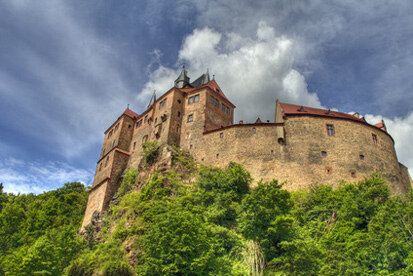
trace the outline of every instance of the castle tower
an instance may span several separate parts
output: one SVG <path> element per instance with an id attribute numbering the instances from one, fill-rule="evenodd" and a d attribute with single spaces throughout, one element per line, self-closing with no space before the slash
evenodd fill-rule
<path id="1" fill-rule="evenodd" d="M 128 108 L 127 108 L 119 118 L 105 131 L 105 135 L 99 160 L 98 160 L 93 184 L 89 195 L 88 202 L 83 223 L 82 228 L 90 223 L 92 217 L 94 212 L 101 212 L 107 209 L 111 199 L 119 187 L 119 180 L 126 167 L 128 159 L 130 154 L 128 150 L 129 148 L 133 132 L 134 123 L 138 115 Z"/>

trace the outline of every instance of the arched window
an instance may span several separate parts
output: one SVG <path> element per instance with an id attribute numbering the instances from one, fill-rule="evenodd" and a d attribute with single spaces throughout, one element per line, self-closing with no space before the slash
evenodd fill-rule
<path id="1" fill-rule="evenodd" d="M 142 140 L 142 144 L 143 143 L 147 142 L 148 138 L 148 135 L 145 135 Z"/>
<path id="2" fill-rule="evenodd" d="M 105 168 L 108 164 L 109 160 L 109 155 L 106 159 L 105 166 Z"/>

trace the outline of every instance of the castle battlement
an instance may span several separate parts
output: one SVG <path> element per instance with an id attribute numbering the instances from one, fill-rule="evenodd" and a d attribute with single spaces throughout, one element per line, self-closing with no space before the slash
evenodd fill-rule
<path id="1" fill-rule="evenodd" d="M 357 114 L 353 115 L 334 111 L 276 102 L 274 122 L 263 122 L 258 118 L 256 122 L 251 124 L 234 124 L 233 120 L 235 107 L 225 95 L 215 80 L 211 80 L 207 72 L 191 83 L 186 71 L 182 70 L 173 87 L 157 99 L 153 94 L 146 111 L 139 115 L 128 108 L 105 132 L 105 136 L 86 210 L 83 226 L 90 224 L 93 213 L 105 211 L 109 207 L 109 202 L 118 189 L 123 172 L 130 168 L 137 168 L 141 162 L 142 143 L 156 140 L 159 145 L 175 145 L 190 152 L 196 161 L 203 164 L 224 167 L 231 161 L 242 164 L 251 174 L 256 183 L 260 180 L 267 181 L 275 179 L 285 183 L 283 187 L 288 190 L 306 189 L 315 183 L 320 183 L 336 185 L 340 180 L 351 181 L 361 180 L 375 171 L 380 171 L 388 182 L 393 193 L 405 195 L 411 187 L 412 183 L 407 168 L 398 162 L 394 146 L 394 140 L 388 133 L 383 121 L 375 125 L 370 124 Z"/>

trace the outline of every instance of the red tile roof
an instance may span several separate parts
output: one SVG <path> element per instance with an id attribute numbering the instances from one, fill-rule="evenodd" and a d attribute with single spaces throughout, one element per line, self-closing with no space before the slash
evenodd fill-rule
<path id="1" fill-rule="evenodd" d="M 214 91 L 221 96 L 235 107 L 235 105 L 233 105 L 231 101 L 229 101 L 227 97 L 225 95 L 222 90 L 219 86 L 215 80 L 214 80 L 209 81 L 209 82 L 202 86 L 200 87 L 208 87 Z"/>
<path id="2" fill-rule="evenodd" d="M 345 113 L 328 110 L 315 108 L 296 105 L 284 103 L 279 102 L 281 103 L 279 103 L 283 111 L 283 114 L 288 116 L 289 115 L 311 115 L 327 117 L 338 118 L 348 119 L 362 122 L 366 122 L 363 117 L 359 118 L 355 116 Z"/>
<path id="3" fill-rule="evenodd" d="M 123 115 L 124 115 L 128 116 L 133 119 L 134 118 L 139 116 L 134 112 L 128 108 L 123 112 L 122 116 Z"/>

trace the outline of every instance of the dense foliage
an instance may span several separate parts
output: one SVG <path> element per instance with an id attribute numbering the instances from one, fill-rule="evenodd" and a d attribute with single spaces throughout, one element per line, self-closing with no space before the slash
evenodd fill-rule
<path id="1" fill-rule="evenodd" d="M 2 186 L 0 186 L 0 269 L 11 275 L 60 275 L 72 260 L 86 245 L 83 239 L 77 235 L 84 212 L 88 194 L 84 186 L 80 183 L 67 183 L 61 188 L 38 195 L 16 195 L 3 193 Z"/>
<path id="2" fill-rule="evenodd" d="M 413 193 L 405 200 L 390 196 L 389 188 L 380 175 L 376 174 L 358 183 L 342 183 L 334 191 L 331 186 L 321 185 L 313 186 L 310 190 L 291 193 L 282 189 L 282 185 L 276 181 L 261 183 L 250 189 L 251 177 L 240 164 L 231 163 L 225 170 L 203 166 L 194 177 L 184 179 L 181 173 L 154 174 L 140 190 L 133 189 L 138 171 L 130 171 L 125 174 L 117 204 L 113 205 L 103 222 L 103 227 L 93 242 L 80 239 L 75 232 L 82 217 L 85 201 L 84 188 L 75 184 L 67 184 L 59 190 L 39 195 L 17 196 L 0 194 L 0 224 L 1 260 L 2 268 L 11 275 L 29 275 L 35 271 L 42 275 L 173 275 L 359 275 L 367 274 L 382 275 L 411 275 L 413 271 Z"/>

